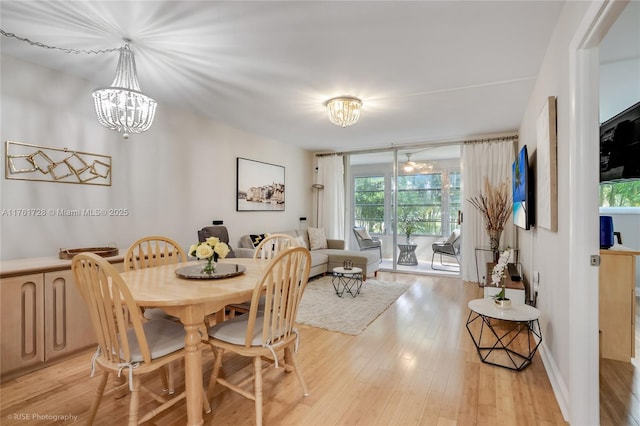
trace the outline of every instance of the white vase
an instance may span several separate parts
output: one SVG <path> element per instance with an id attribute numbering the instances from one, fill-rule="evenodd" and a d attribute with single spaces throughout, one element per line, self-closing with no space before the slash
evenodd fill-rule
<path id="1" fill-rule="evenodd" d="M 496 308 L 500 309 L 505 310 L 511 309 L 512 305 L 510 299 L 496 299 L 494 300 Z"/>

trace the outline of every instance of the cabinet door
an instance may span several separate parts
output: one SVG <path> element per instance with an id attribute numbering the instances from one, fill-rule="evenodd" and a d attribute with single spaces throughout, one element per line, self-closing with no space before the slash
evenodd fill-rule
<path id="1" fill-rule="evenodd" d="M 44 274 L 45 326 L 45 335 L 46 361 L 53 360 L 77 350 L 86 348 L 96 344 L 96 340 L 86 305 L 74 282 L 72 270 L 66 270 L 57 272 L 49 272 Z"/>
<path id="2" fill-rule="evenodd" d="M 1 358 L 1 375 L 3 380 L 16 375 L 15 373 L 28 367 L 36 366 L 44 362 L 43 299 L 43 273 L 0 279 L 0 312 L 1 322 L 0 326 Z"/>
<path id="3" fill-rule="evenodd" d="M 628 362 L 633 357 L 635 344 L 634 317 L 634 293 L 635 279 L 634 275 L 635 257 L 631 255 L 611 254 L 601 254 L 601 263 L 599 273 L 599 317 L 601 336 L 601 356 L 605 358 Z"/>

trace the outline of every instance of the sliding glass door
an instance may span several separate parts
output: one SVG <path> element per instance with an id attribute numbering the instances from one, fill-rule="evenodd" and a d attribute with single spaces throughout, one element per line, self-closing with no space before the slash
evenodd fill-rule
<path id="1" fill-rule="evenodd" d="M 444 240 L 458 227 L 462 179 L 460 167 L 460 149 L 458 145 L 443 147 L 428 147 L 359 154 L 351 154 L 349 171 L 352 226 L 365 227 L 374 238 L 379 238 L 383 244 L 383 261 L 380 269 L 423 273 L 458 274 L 459 267 L 455 256 L 444 256 L 441 263 L 440 255 L 436 255 L 432 266 L 432 243 Z"/>

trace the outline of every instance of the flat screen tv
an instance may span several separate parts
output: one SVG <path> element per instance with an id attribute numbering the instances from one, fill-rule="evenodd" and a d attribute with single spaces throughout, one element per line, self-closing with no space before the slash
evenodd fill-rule
<path id="1" fill-rule="evenodd" d="M 640 179 L 640 101 L 600 125 L 600 182 Z"/>
<path id="2" fill-rule="evenodd" d="M 523 229 L 528 230 L 535 223 L 534 218 L 534 197 L 532 176 L 528 161 L 527 145 L 524 145 L 519 152 L 512 166 L 512 190 L 513 210 L 512 214 L 515 225 Z"/>

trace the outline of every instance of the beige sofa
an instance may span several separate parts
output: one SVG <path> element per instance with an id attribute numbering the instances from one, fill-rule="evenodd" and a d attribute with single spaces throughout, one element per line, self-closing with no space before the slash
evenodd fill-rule
<path id="1" fill-rule="evenodd" d="M 310 277 L 330 272 L 336 267 L 342 267 L 344 260 L 351 260 L 354 267 L 360 267 L 363 271 L 363 279 L 366 280 L 366 277 L 377 276 L 380 260 L 378 252 L 368 251 L 360 251 L 344 250 L 344 240 L 327 239 L 327 248 L 323 249 L 311 250 L 311 266 Z M 255 250 L 251 236 L 249 234 L 241 236 L 238 247 L 234 250 L 237 257 L 253 257 Z M 307 230 L 290 230 L 275 233 L 286 234 L 296 238 L 301 236 L 307 248 L 309 247 L 309 240 Z"/>

